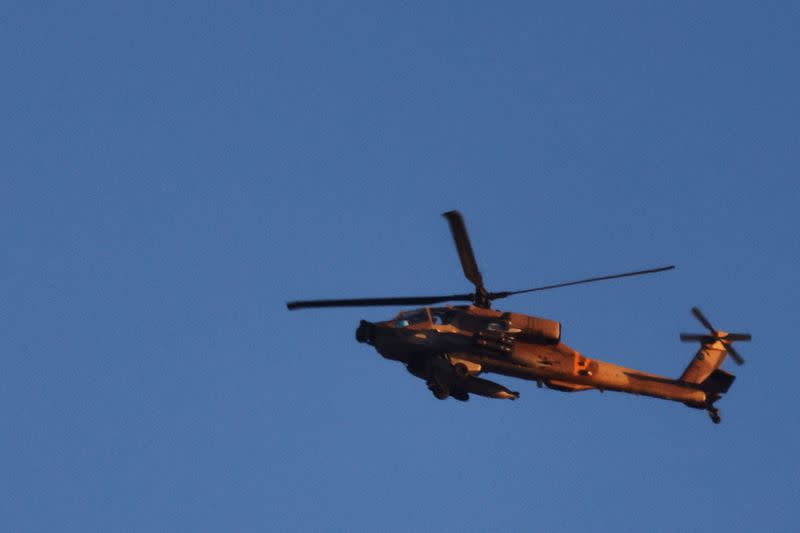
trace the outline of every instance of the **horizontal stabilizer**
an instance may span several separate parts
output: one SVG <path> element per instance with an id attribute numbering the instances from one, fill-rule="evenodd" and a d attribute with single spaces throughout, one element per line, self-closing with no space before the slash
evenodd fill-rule
<path id="1" fill-rule="evenodd" d="M 701 388 L 707 393 L 716 395 L 717 394 L 726 394 L 736 377 L 732 374 L 722 369 L 716 369 L 710 376 L 700 384 Z"/>

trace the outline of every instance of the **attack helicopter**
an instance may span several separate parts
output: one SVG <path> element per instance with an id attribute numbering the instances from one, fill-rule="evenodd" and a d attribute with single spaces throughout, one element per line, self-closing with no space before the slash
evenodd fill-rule
<path id="1" fill-rule="evenodd" d="M 509 296 L 601 281 L 668 271 L 675 267 L 670 266 L 590 278 L 515 291 L 490 292 L 485 287 L 462 216 L 458 211 L 450 211 L 443 214 L 448 222 L 465 277 L 475 286 L 473 293 L 433 296 L 308 300 L 287 302 L 287 309 L 411 305 L 424 307 L 399 313 L 393 319 L 377 322 L 361 321 L 356 331 L 356 341 L 372 346 L 385 358 L 403 363 L 411 374 L 423 380 L 436 398 L 467 401 L 471 394 L 492 398 L 516 400 L 520 394 L 500 384 L 477 376 L 488 372 L 536 382 L 538 386 L 565 392 L 594 390 L 622 392 L 680 402 L 692 408 L 707 411 L 715 425 L 722 420 L 715 404 L 729 389 L 735 379 L 734 375 L 720 368 L 728 355 L 740 366 L 745 361 L 733 346 L 734 341 L 751 341 L 750 333 L 731 333 L 716 329 L 696 306 L 690 311 L 708 332 L 697 334 L 682 333 L 679 338 L 685 342 L 699 342 L 699 349 L 679 378 L 675 379 L 620 366 L 589 357 L 562 342 L 561 323 L 549 319 L 493 309 L 492 302 Z M 449 302 L 471 302 L 467 305 L 453 305 Z"/>

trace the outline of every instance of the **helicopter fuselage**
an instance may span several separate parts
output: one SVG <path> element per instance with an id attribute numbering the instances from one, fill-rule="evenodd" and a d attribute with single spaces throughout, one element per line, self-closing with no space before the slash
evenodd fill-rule
<path id="1" fill-rule="evenodd" d="M 495 373 L 537 382 L 541 386 L 568 392 L 594 389 L 624 392 L 682 402 L 691 407 L 707 410 L 714 424 L 722 420 L 715 404 L 730 387 L 736 377 L 720 368 L 729 354 L 738 365 L 745 361 L 733 346 L 734 341 L 751 341 L 750 333 L 729 333 L 716 329 L 696 306 L 691 312 L 709 333 L 685 333 L 680 335 L 682 342 L 700 342 L 700 348 L 678 380 L 643 372 L 587 357 L 561 341 L 561 323 L 543 318 L 491 309 L 493 302 L 510 296 L 673 270 L 674 265 L 594 277 L 511 291 L 489 291 L 484 284 L 461 213 L 454 210 L 445 213 L 465 278 L 474 286 L 474 292 L 465 294 L 304 300 L 287 302 L 288 309 L 441 304 L 449 302 L 472 302 L 472 305 L 421 308 L 400 313 L 394 319 L 375 323 L 362 320 L 356 332 L 356 340 L 372 345 L 383 357 L 404 363 L 409 372 L 427 382 L 428 387 L 438 399 L 454 398 L 465 402 L 471 393 L 493 398 L 516 399 L 520 395 L 497 383 L 477 377 L 483 373 Z"/>
<path id="2" fill-rule="evenodd" d="M 693 407 L 703 408 L 708 402 L 707 393 L 697 385 L 616 365 L 585 356 L 560 340 L 560 324 L 545 319 L 471 306 L 450 306 L 439 308 L 425 308 L 400 313 L 392 320 L 374 323 L 363 321 L 356 332 L 357 340 L 370 344 L 385 358 L 404 363 L 412 374 L 425 380 L 436 396 L 443 399 L 449 396 L 464 400 L 470 392 L 488 397 L 515 399 L 518 395 L 502 386 L 476 377 L 483 373 L 493 373 L 529 380 L 556 390 L 572 392 L 592 389 L 625 392 L 682 402 Z M 519 325 L 532 326 L 527 328 L 514 327 Z"/>

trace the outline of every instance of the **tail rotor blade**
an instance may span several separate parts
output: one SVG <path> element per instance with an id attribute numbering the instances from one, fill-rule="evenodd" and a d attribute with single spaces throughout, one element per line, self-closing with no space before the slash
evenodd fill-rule
<path id="1" fill-rule="evenodd" d="M 713 334 L 715 334 L 716 330 L 710 322 L 700 310 L 699 308 L 694 307 L 690 310 L 695 317 L 699 321 Z"/>
<path id="2" fill-rule="evenodd" d="M 725 337 L 725 341 L 751 341 L 752 337 L 750 333 L 728 333 Z"/>
<path id="3" fill-rule="evenodd" d="M 741 356 L 735 349 L 731 343 L 724 342 L 726 349 L 731 357 L 738 365 L 744 365 L 744 360 Z"/>

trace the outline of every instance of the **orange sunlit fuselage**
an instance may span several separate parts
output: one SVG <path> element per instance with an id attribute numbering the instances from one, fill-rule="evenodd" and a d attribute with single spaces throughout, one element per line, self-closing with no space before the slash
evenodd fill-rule
<path id="1" fill-rule="evenodd" d="M 424 308 L 400 313 L 392 320 L 374 323 L 363 321 L 357 331 L 357 339 L 373 346 L 383 357 L 404 363 L 412 374 L 426 380 L 436 395 L 466 400 L 469 393 L 498 398 L 514 399 L 519 395 L 502 386 L 476 377 L 483 373 L 494 373 L 529 380 L 556 390 L 572 392 L 593 389 L 633 393 L 682 402 L 693 407 L 703 408 L 708 402 L 707 392 L 697 385 L 616 365 L 587 357 L 560 341 L 560 325 L 549 329 L 559 332 L 557 336 L 541 335 L 541 327 L 525 338 L 526 331 L 514 327 L 514 320 L 530 319 L 530 323 L 551 322 L 543 319 L 470 306 Z"/>

